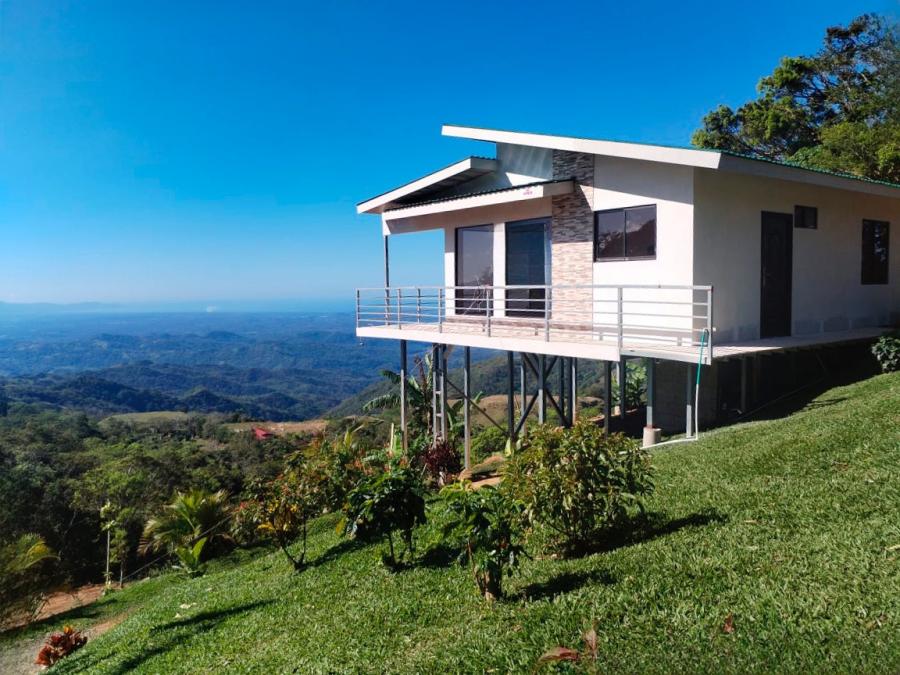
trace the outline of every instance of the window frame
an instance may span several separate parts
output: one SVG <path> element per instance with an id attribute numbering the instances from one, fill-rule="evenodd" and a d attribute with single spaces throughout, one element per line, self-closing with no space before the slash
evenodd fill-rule
<path id="1" fill-rule="evenodd" d="M 890 221 L 866 218 L 862 220 L 861 235 L 861 254 L 860 281 L 861 285 L 888 285 L 890 282 Z M 867 276 L 866 225 L 877 226 L 884 226 L 887 254 L 884 263 L 884 270 L 883 277 L 873 278 L 871 271 Z M 874 248 L 871 254 L 874 258 Z"/>
<path id="2" fill-rule="evenodd" d="M 597 263 L 646 260 L 656 260 L 658 252 L 657 248 L 658 240 L 658 203 L 649 203 L 632 206 L 598 210 L 593 212 L 593 262 Z M 654 255 L 638 256 L 628 256 L 627 229 L 627 218 L 626 213 L 631 210 L 650 208 L 654 208 Z M 598 257 L 598 238 L 597 221 L 600 214 L 623 212 L 622 244 L 623 256 L 611 257 Z"/>
<path id="3" fill-rule="evenodd" d="M 794 208 L 793 225 L 795 229 L 807 229 L 818 230 L 818 207 L 805 205 L 796 204 Z M 801 218 L 801 213 L 812 214 L 812 219 L 815 224 L 809 225 L 806 217 Z"/>

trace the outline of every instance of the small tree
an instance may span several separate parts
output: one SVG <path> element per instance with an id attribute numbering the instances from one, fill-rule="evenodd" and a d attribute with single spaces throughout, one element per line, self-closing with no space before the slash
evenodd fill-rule
<path id="1" fill-rule="evenodd" d="M 451 484 L 442 489 L 440 494 L 445 508 L 441 533 L 445 540 L 459 543 L 464 558 L 468 560 L 476 585 L 483 596 L 490 601 L 502 597 L 502 578 L 517 566 L 523 551 L 517 540 L 516 520 L 518 515 L 516 505 L 494 487 L 488 485 L 474 491 L 468 482 Z"/>
<path id="2" fill-rule="evenodd" d="M 272 481 L 265 483 L 256 482 L 251 487 L 248 507 L 257 515 L 259 532 L 275 541 L 296 571 L 302 570 L 305 566 L 307 551 L 307 528 L 309 520 L 322 511 L 326 480 L 312 465 L 295 458 L 287 470 Z M 293 556 L 288 546 L 299 537 L 302 541 L 302 548 L 299 556 Z"/>
<path id="3" fill-rule="evenodd" d="M 350 492 L 345 509 L 344 531 L 350 536 L 367 539 L 382 538 L 387 540 L 389 551 L 387 556 L 383 555 L 382 560 L 390 568 L 398 565 L 393 535 L 397 530 L 410 557 L 414 552 L 413 530 L 416 526 L 426 521 L 424 494 L 425 490 L 421 471 L 409 465 L 405 458 L 391 457 L 382 471 L 363 479 L 355 489 Z"/>

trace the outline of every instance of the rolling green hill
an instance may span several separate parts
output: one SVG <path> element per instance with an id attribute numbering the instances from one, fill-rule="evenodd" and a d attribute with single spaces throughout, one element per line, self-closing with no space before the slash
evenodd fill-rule
<path id="1" fill-rule="evenodd" d="M 821 390 L 815 397 L 785 402 L 788 417 L 750 422 L 705 435 L 699 442 L 670 446 L 655 453 L 657 491 L 649 503 L 657 525 L 631 544 L 576 560 L 531 559 L 508 584 L 509 598 L 491 607 L 479 598 L 466 570 L 452 564 L 423 564 L 393 575 L 377 564 L 377 547 L 357 545 L 337 537 L 331 516 L 317 522 L 311 537 L 311 567 L 296 575 L 278 552 L 220 560 L 205 577 L 189 580 L 174 574 L 136 584 L 91 606 L 48 621 L 17 637 L 0 637 L 0 648 L 12 649 L 60 625 L 123 621 L 57 667 L 60 673 L 185 672 L 530 672 L 540 654 L 558 645 L 581 648 L 580 635 L 593 626 L 598 634 L 598 671 L 896 672 L 900 664 L 900 373 Z"/>

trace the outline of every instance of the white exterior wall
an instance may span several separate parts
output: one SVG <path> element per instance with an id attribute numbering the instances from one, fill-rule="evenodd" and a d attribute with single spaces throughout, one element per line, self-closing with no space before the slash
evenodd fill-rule
<path id="1" fill-rule="evenodd" d="M 657 208 L 657 238 L 655 259 L 594 262 L 592 283 L 596 285 L 693 285 L 693 225 L 694 175 L 691 167 L 639 160 L 596 156 L 595 161 L 593 206 L 596 211 L 655 204 Z M 628 300 L 665 300 L 675 302 L 690 302 L 694 295 L 689 291 L 652 291 L 626 290 L 623 296 L 624 324 L 638 329 L 632 334 L 650 339 L 685 341 L 694 323 L 688 318 L 691 314 L 687 305 L 628 303 Z M 616 323 L 615 290 L 597 289 L 595 293 L 595 322 L 602 324 Z M 657 337 L 649 331 L 641 330 L 639 326 L 655 326 L 673 331 L 660 331 Z M 678 313 L 678 318 L 659 316 Z M 656 316 L 637 316 L 637 314 L 656 314 Z"/>
<path id="2" fill-rule="evenodd" d="M 793 229 L 792 325 L 794 335 L 805 335 L 887 324 L 900 318 L 900 200 L 784 180 L 695 169 L 695 225 L 693 275 L 696 284 L 714 284 L 714 316 L 717 342 L 759 339 L 761 235 L 761 211 L 769 211 L 793 214 L 795 204 L 818 208 L 818 229 Z M 888 285 L 861 285 L 862 219 L 884 220 L 891 223 Z"/>

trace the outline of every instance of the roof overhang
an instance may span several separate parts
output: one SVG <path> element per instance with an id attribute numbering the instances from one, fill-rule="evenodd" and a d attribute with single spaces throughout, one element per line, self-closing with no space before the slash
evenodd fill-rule
<path id="1" fill-rule="evenodd" d="M 442 130 L 443 135 L 468 139 L 592 154 L 709 168 L 718 168 L 722 153 L 715 151 L 592 139 L 489 129 L 451 125 L 443 125 Z"/>
<path id="2" fill-rule="evenodd" d="M 382 211 L 382 219 L 386 221 L 489 206 L 572 193 L 574 189 L 574 181 L 569 179 L 533 183 L 442 199 Z"/>
<path id="3" fill-rule="evenodd" d="M 357 205 L 357 213 L 381 213 L 400 202 L 407 200 L 425 201 L 429 196 L 486 174 L 497 170 L 498 164 L 496 160 L 482 157 L 470 157 L 363 202 Z"/>
<path id="4" fill-rule="evenodd" d="M 900 186 L 871 179 L 825 171 L 731 153 L 724 151 L 673 147 L 647 144 L 501 130 L 455 125 L 443 125 L 442 135 L 467 139 L 551 149 L 696 167 L 798 182 L 900 199 Z"/>

